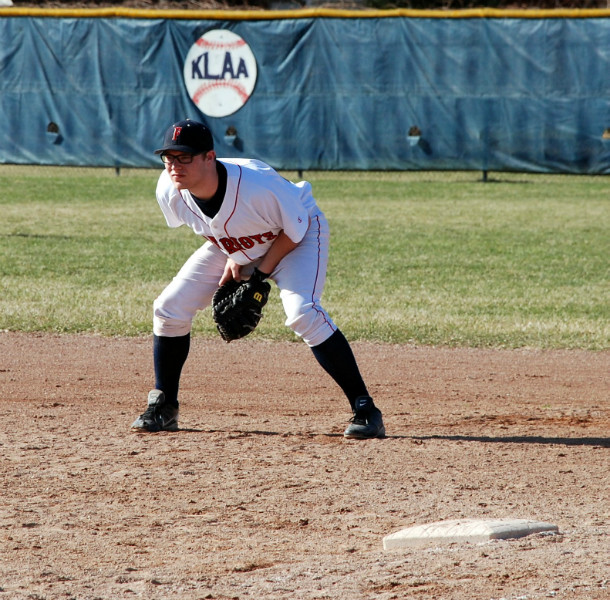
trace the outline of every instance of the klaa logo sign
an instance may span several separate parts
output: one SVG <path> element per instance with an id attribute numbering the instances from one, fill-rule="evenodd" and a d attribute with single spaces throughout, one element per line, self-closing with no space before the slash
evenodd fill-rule
<path id="1" fill-rule="evenodd" d="M 211 30 L 198 39 L 188 52 L 184 65 L 184 80 L 189 95 L 201 112 L 210 117 L 223 117 L 233 114 L 245 104 L 253 92 L 257 76 L 257 67 L 255 57 L 246 42 L 238 35 L 228 30 Z"/>

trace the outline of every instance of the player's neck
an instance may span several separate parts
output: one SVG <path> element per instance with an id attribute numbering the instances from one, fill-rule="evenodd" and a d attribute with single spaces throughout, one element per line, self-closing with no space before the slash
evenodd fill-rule
<path id="1" fill-rule="evenodd" d="M 203 201 L 211 199 L 215 194 L 218 188 L 219 183 L 216 165 L 216 161 L 211 161 L 211 164 L 206 163 L 199 180 L 189 188 L 190 193 Z"/>

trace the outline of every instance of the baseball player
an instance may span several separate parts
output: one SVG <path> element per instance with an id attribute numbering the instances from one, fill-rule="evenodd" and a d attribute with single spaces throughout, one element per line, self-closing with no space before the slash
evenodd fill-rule
<path id="1" fill-rule="evenodd" d="M 252 277 L 272 280 L 278 286 L 286 317 L 286 325 L 305 341 L 320 364 L 341 388 L 350 403 L 353 416 L 343 436 L 361 439 L 385 437 L 385 430 L 381 412 L 370 397 L 348 342 L 319 302 L 325 283 L 329 242 L 329 228 L 324 215 L 316 204 L 309 182 L 292 183 L 282 177 L 268 165 L 258 160 L 217 158 L 211 133 L 205 125 L 191 119 L 172 124 L 166 131 L 162 147 L 155 151 L 166 166 L 158 181 L 156 197 L 169 227 L 186 225 L 207 240 L 186 262 L 173 280 L 154 302 L 153 333 L 153 349 L 155 388 L 149 393 L 147 410 L 131 425 L 136 430 L 153 432 L 177 430 L 179 409 L 178 393 L 181 371 L 189 352 L 191 326 L 196 313 L 209 305 L 218 287 L 233 279 L 238 281 Z"/>

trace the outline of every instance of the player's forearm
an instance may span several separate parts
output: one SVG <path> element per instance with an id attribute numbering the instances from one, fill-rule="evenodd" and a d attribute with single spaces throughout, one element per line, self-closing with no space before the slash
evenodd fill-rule
<path id="1" fill-rule="evenodd" d="M 262 260 L 258 267 L 259 270 L 264 273 L 271 273 L 282 259 L 295 248 L 299 244 L 293 242 L 282 230 Z"/>

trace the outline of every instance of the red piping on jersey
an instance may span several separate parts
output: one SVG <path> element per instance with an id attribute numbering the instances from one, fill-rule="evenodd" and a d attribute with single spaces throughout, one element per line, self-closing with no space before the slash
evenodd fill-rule
<path id="1" fill-rule="evenodd" d="M 224 230 L 228 238 L 231 238 L 227 228 L 230 220 L 234 215 L 237 209 L 238 199 L 241 182 L 242 176 L 242 169 L 240 165 L 236 165 L 239 169 L 239 175 L 233 209 L 231 213 L 225 222 L 224 226 Z M 239 250 L 246 258 L 250 263 L 254 260 L 250 257 L 248 255 L 243 248 Z"/>
<path id="2" fill-rule="evenodd" d="M 203 222 L 205 223 L 204 219 L 193 210 L 187 203 L 182 195 L 180 190 L 176 188 L 176 190 L 187 209 L 197 218 Z M 203 234 L 199 234 L 206 239 L 208 237 Z"/>

